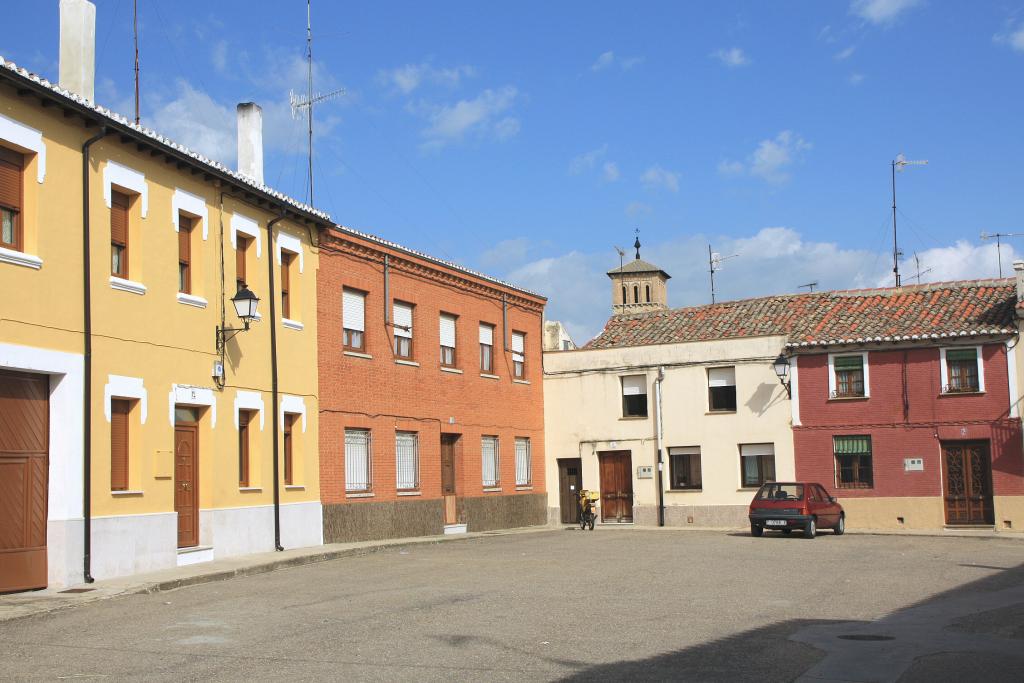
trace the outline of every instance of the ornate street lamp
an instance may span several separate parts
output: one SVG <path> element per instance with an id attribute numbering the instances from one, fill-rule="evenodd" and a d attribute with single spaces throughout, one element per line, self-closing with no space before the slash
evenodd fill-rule
<path id="1" fill-rule="evenodd" d="M 257 308 L 260 299 L 244 285 L 231 299 L 237 315 L 243 324 L 243 328 L 217 327 L 217 351 L 223 350 L 225 343 L 240 332 L 248 330 L 252 321 L 258 317 Z"/>
<path id="2" fill-rule="evenodd" d="M 789 398 L 792 398 L 791 391 L 791 385 L 789 379 L 790 363 L 787 357 L 781 352 L 772 365 L 780 382 L 785 389 Z"/>

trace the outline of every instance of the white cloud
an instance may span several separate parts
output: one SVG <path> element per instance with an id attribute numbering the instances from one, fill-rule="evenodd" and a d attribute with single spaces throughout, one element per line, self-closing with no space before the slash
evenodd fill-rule
<path id="1" fill-rule="evenodd" d="M 480 266 L 488 269 L 495 268 L 506 270 L 522 263 L 526 258 L 530 245 L 530 241 L 524 237 L 502 240 L 492 248 L 482 253 L 479 259 Z"/>
<path id="2" fill-rule="evenodd" d="M 785 129 L 773 139 L 762 140 L 745 163 L 734 160 L 719 161 L 718 170 L 721 175 L 735 176 L 747 173 L 771 183 L 778 184 L 787 182 L 790 177 L 786 169 L 799 159 L 802 153 L 813 146 L 797 134 Z"/>
<path id="3" fill-rule="evenodd" d="M 996 43 L 1008 45 L 1012 49 L 1019 52 L 1024 52 L 1024 22 L 1015 27 L 1011 24 L 1009 28 L 1004 32 L 994 35 L 993 39 Z"/>
<path id="4" fill-rule="evenodd" d="M 850 46 L 833 55 L 835 60 L 841 61 L 845 60 L 852 56 L 856 50 L 856 46 Z"/>
<path id="5" fill-rule="evenodd" d="M 394 88 L 403 94 L 409 94 L 421 86 L 428 83 L 448 87 L 457 87 L 463 79 L 475 76 L 477 72 L 474 67 L 467 65 L 444 68 L 435 67 L 428 62 L 417 64 L 408 64 L 392 69 L 379 71 L 377 77 L 379 82 Z"/>
<path id="6" fill-rule="evenodd" d="M 569 173 L 573 175 L 577 175 L 586 171 L 593 169 L 598 161 L 607 153 L 608 145 L 605 144 L 600 147 L 581 154 L 575 157 L 570 161 L 569 168 Z"/>
<path id="7" fill-rule="evenodd" d="M 740 256 L 725 262 L 715 281 L 719 301 L 805 291 L 798 286 L 817 281 L 819 290 L 892 286 L 890 253 L 840 247 L 837 243 L 804 240 L 799 231 L 786 227 L 768 227 L 744 236 L 715 236 L 710 240 L 718 252 Z M 549 296 L 546 318 L 564 322 L 580 345 L 598 333 L 612 312 L 605 271 L 618 265 L 618 258 L 610 249 L 594 253 L 574 251 L 560 255 L 549 256 L 517 266 L 507 274 L 507 279 Z M 642 256 L 674 276 L 669 282 L 669 305 L 675 307 L 710 303 L 706 264 L 708 236 L 692 235 L 657 244 L 648 242 L 642 249 Z M 933 268 L 922 278 L 922 282 L 996 277 L 998 269 L 995 244 L 975 245 L 966 241 L 918 252 L 922 269 Z M 900 264 L 904 284 L 916 284 L 912 255 Z M 1020 257 L 1009 245 L 1003 245 L 1004 274 L 1009 271 L 1011 260 Z"/>
<path id="8" fill-rule="evenodd" d="M 616 182 L 620 177 L 620 172 L 616 162 L 609 161 L 604 163 L 602 167 L 604 180 L 608 182 Z"/>
<path id="9" fill-rule="evenodd" d="M 199 153 L 233 167 L 237 149 L 235 132 L 236 116 L 234 109 L 217 102 L 208 94 L 195 88 L 183 79 L 177 79 L 174 94 L 168 97 L 157 95 L 147 99 L 147 106 L 143 111 L 144 124 Z"/>
<path id="10" fill-rule="evenodd" d="M 724 65 L 730 67 L 739 67 L 744 66 L 750 63 L 749 59 L 742 49 L 738 47 L 733 47 L 728 49 L 720 49 L 712 53 L 711 56 L 716 58 Z"/>
<path id="11" fill-rule="evenodd" d="M 447 144 L 461 140 L 468 134 L 473 133 L 482 135 L 493 134 L 501 140 L 513 135 L 519 130 L 519 120 L 509 117 L 503 117 L 496 124 L 494 121 L 512 107 L 518 96 L 517 88 L 509 85 L 496 90 L 486 89 L 473 99 L 460 101 L 449 105 L 420 105 L 418 109 L 425 112 L 431 124 L 422 132 L 426 139 L 425 148 L 440 148 Z"/>
<path id="12" fill-rule="evenodd" d="M 859 85 L 863 82 L 865 78 L 864 74 L 857 72 L 849 74 L 848 81 L 851 85 Z"/>
<path id="13" fill-rule="evenodd" d="M 887 25 L 893 23 L 903 14 L 916 6 L 922 4 L 922 0 L 853 0 L 850 9 L 852 13 L 876 25 Z"/>
<path id="14" fill-rule="evenodd" d="M 653 210 L 651 206 L 642 202 L 636 201 L 631 201 L 625 208 L 625 214 L 630 217 L 635 217 L 646 214 L 650 214 Z"/>
<path id="15" fill-rule="evenodd" d="M 648 168 L 640 177 L 641 182 L 649 189 L 657 189 L 662 188 L 674 193 L 678 192 L 679 173 L 665 169 L 659 165 L 655 165 Z"/>
<path id="16" fill-rule="evenodd" d="M 227 75 L 228 47 L 228 43 L 224 40 L 220 40 L 214 44 L 211 54 L 211 60 L 217 72 L 223 75 Z"/>
<path id="17" fill-rule="evenodd" d="M 640 56 L 620 57 L 616 57 L 614 51 L 608 51 L 601 54 L 590 67 L 595 72 L 604 70 L 616 64 L 625 72 L 644 62 L 645 58 Z"/>

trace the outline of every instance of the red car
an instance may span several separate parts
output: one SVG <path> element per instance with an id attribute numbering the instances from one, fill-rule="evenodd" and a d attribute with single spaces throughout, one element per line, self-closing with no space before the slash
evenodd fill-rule
<path id="1" fill-rule="evenodd" d="M 761 486 L 750 505 L 748 513 L 752 536 L 761 537 L 765 530 L 778 530 L 787 535 L 795 529 L 801 530 L 806 538 L 814 538 L 820 528 L 830 528 L 836 536 L 845 532 L 845 514 L 841 505 L 820 484 L 807 482 L 770 482 Z"/>

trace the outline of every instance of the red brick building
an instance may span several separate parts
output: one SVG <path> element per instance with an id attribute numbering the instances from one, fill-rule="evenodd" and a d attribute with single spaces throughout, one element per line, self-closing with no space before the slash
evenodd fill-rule
<path id="1" fill-rule="evenodd" d="M 978 525 L 1017 530 L 1024 526 L 1024 456 L 1018 404 L 1016 290 L 1012 279 L 910 286 L 897 289 L 824 293 L 812 316 L 793 329 L 786 349 L 790 355 L 797 479 L 821 482 L 843 503 L 851 528 L 937 528 L 947 525 Z"/>
<path id="2" fill-rule="evenodd" d="M 339 225 L 321 238 L 318 284 L 318 323 L 320 398 L 320 480 L 325 542 L 426 535 L 467 530 L 476 531 L 546 523 L 541 342 L 545 298 L 500 281 Z"/>

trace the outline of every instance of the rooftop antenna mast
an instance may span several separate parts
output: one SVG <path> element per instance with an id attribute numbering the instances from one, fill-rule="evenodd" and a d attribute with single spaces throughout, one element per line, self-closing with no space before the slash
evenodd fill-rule
<path id="1" fill-rule="evenodd" d="M 918 254 L 914 251 L 914 256 L 916 272 L 916 276 L 917 284 L 920 285 L 921 283 L 921 276 L 931 272 L 934 268 L 927 268 L 922 271 L 920 261 Z"/>
<path id="2" fill-rule="evenodd" d="M 1003 277 L 1001 258 L 1001 238 L 1008 237 L 1017 237 L 1024 236 L 1024 233 L 1011 232 L 1011 233 L 991 233 L 982 232 L 980 238 L 983 240 L 995 239 L 997 243 L 998 271 L 1000 279 Z"/>
<path id="3" fill-rule="evenodd" d="M 140 109 L 139 86 L 139 59 L 138 36 L 138 15 L 137 0 L 133 0 L 133 27 L 134 49 L 134 93 L 135 115 L 135 122 L 137 126 L 140 122 Z"/>
<path id="4" fill-rule="evenodd" d="M 818 281 L 814 281 L 809 283 L 798 285 L 798 288 L 808 288 L 810 293 L 813 293 L 815 288 L 819 286 Z"/>
<path id="5" fill-rule="evenodd" d="M 614 248 L 618 254 L 620 259 L 620 271 L 622 270 L 624 263 L 625 251 L 622 247 L 614 246 Z"/>
<path id="6" fill-rule="evenodd" d="M 901 253 L 898 247 L 897 239 L 896 206 L 896 197 L 895 180 L 897 171 L 903 171 L 906 166 L 915 165 L 928 165 L 928 160 L 907 160 L 901 152 L 891 163 L 892 171 L 892 198 L 893 202 L 892 206 L 893 226 L 893 256 L 895 284 L 897 288 L 901 286 L 901 281 L 899 271 L 899 258 Z"/>
<path id="7" fill-rule="evenodd" d="M 314 197 L 313 192 L 314 179 L 313 168 L 313 106 L 322 102 L 337 97 L 344 93 L 344 89 L 339 89 L 325 94 L 313 93 L 313 70 L 311 16 L 311 0 L 307 0 L 307 92 L 304 98 L 290 92 L 289 97 L 293 119 L 298 117 L 299 113 L 305 110 L 307 122 L 308 162 L 307 176 L 308 184 L 308 203 L 312 206 Z"/>
<path id="8" fill-rule="evenodd" d="M 739 256 L 739 254 L 735 254 L 723 257 L 721 254 L 712 251 L 711 244 L 708 245 L 709 265 L 709 269 L 711 289 L 711 302 L 713 305 L 716 301 L 716 297 L 714 276 L 717 271 L 721 270 L 721 264 L 726 260 Z"/>

